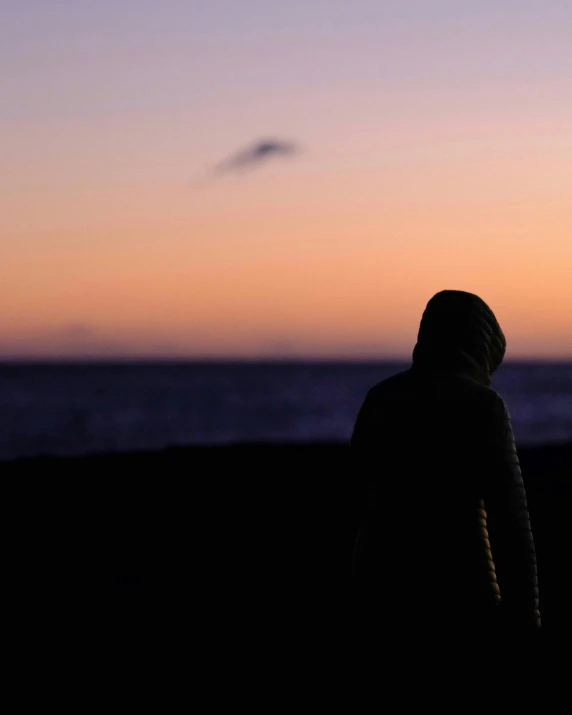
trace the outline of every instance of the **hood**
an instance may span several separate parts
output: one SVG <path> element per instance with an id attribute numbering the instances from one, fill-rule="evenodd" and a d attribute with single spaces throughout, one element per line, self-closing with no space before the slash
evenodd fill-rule
<path id="1" fill-rule="evenodd" d="M 474 294 L 462 291 L 444 290 L 434 295 L 428 303 L 421 319 L 417 343 L 413 352 L 413 368 L 420 370 L 466 374 L 481 383 L 490 385 L 492 375 L 502 362 L 506 349 L 506 340 L 493 312 L 481 298 Z"/>

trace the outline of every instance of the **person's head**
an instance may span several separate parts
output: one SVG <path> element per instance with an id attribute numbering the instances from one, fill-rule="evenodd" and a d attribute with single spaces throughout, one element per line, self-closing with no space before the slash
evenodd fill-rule
<path id="1" fill-rule="evenodd" d="M 427 304 L 421 320 L 417 343 L 413 352 L 413 364 L 418 367 L 444 372 L 454 372 L 468 374 L 481 383 L 490 385 L 492 375 L 502 362 L 506 351 L 506 340 L 493 312 L 481 298 L 469 292 L 454 290 L 443 290 L 433 296 Z"/>

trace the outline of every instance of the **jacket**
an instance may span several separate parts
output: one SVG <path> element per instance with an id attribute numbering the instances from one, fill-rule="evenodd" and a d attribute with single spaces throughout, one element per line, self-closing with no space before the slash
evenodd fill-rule
<path id="1" fill-rule="evenodd" d="M 502 362 L 506 347 L 505 337 L 491 309 L 476 295 L 460 291 L 442 291 L 432 298 L 424 312 L 410 368 L 375 385 L 368 392 L 357 417 L 351 440 L 361 501 L 362 519 L 353 554 L 353 571 L 358 606 L 367 622 L 389 627 L 476 628 L 505 625 L 524 631 L 540 627 L 539 596 L 535 548 L 525 491 L 508 408 L 500 394 L 490 387 L 492 375 Z"/>

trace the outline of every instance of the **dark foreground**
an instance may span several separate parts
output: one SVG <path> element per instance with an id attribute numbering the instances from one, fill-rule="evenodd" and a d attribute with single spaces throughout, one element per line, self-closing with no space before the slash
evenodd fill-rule
<path id="1" fill-rule="evenodd" d="M 352 544 L 357 524 L 348 449 L 345 445 L 246 446 L 177 448 L 161 452 L 75 458 L 45 458 L 0 464 L 7 535 L 7 559 L 15 565 L 16 626 L 27 649 L 66 647 L 79 658 L 133 653 L 160 641 L 163 654 L 189 654 L 199 642 L 202 661 L 228 654 L 241 658 L 254 648 L 263 659 L 295 647 L 299 655 L 348 647 L 349 569 Z M 572 445 L 519 450 L 539 561 L 543 658 L 567 659 L 571 644 L 572 550 Z"/>

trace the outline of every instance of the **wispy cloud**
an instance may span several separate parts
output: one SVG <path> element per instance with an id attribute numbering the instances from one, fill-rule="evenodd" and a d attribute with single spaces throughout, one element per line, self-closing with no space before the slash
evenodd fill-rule
<path id="1" fill-rule="evenodd" d="M 251 145 L 237 152 L 218 164 L 215 168 L 216 174 L 222 174 L 230 172 L 235 172 L 254 168 L 272 159 L 288 157 L 296 154 L 300 152 L 300 147 L 295 142 L 276 139 L 262 139 L 255 142 Z"/>

